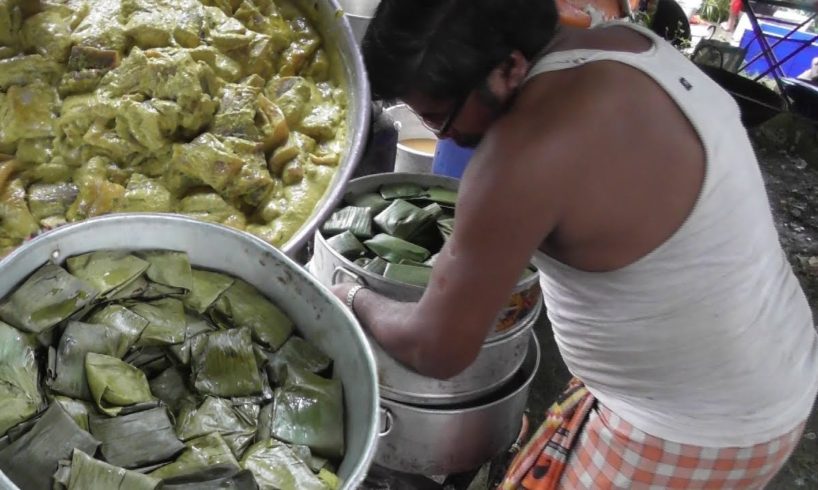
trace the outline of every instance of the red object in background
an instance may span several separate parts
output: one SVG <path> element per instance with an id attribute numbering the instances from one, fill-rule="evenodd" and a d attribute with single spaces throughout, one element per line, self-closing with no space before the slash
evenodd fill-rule
<path id="1" fill-rule="evenodd" d="M 734 15 L 738 15 L 742 12 L 743 8 L 743 4 L 742 0 L 732 0 L 730 6 L 730 12 Z"/>
<path id="2" fill-rule="evenodd" d="M 620 0 L 557 0 L 557 5 L 560 18 L 560 24 L 565 25 L 584 28 L 590 27 L 591 23 L 591 16 L 585 11 L 586 7 L 591 7 L 601 13 L 605 20 L 615 20 L 626 16 L 628 12 L 623 12 L 622 6 Z M 639 5 L 639 0 L 627 0 L 632 10 L 637 10 Z"/>

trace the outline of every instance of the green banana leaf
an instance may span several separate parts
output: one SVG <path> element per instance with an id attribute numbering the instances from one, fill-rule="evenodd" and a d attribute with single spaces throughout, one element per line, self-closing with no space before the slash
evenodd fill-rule
<path id="1" fill-rule="evenodd" d="M 401 199 L 395 199 L 390 206 L 377 215 L 374 219 L 375 224 L 383 231 L 388 234 L 401 239 L 408 240 L 416 231 L 429 224 L 435 222 L 434 216 L 421 208 Z"/>
<path id="2" fill-rule="evenodd" d="M 366 254 L 366 249 L 362 243 L 359 241 L 351 231 L 346 231 L 330 238 L 326 241 L 328 246 L 344 257 L 350 260 L 355 260 L 362 257 Z"/>
<path id="3" fill-rule="evenodd" d="M 268 300 L 251 285 L 241 280 L 236 279 L 234 283 L 221 297 L 215 306 L 215 312 L 235 328 L 245 327 L 250 329 L 255 340 L 276 351 L 289 338 L 293 331 L 294 327 L 292 322 L 278 307 Z"/>
<path id="4" fill-rule="evenodd" d="M 92 323 L 105 325 L 119 332 L 125 341 L 128 349 L 134 345 L 144 330 L 150 322 L 146 319 L 128 309 L 121 305 L 111 304 L 95 312 L 86 319 L 87 323 Z"/>
<path id="5" fill-rule="evenodd" d="M 327 459 L 318 457 L 313 455 L 309 447 L 301 445 L 288 445 L 288 446 L 298 458 L 302 461 L 315 473 L 317 473 L 329 463 Z"/>
<path id="6" fill-rule="evenodd" d="M 151 476 L 117 467 L 93 458 L 77 448 L 73 453 L 68 490 L 152 490 L 160 488 L 161 481 Z"/>
<path id="7" fill-rule="evenodd" d="M 56 376 L 50 384 L 50 388 L 54 391 L 72 398 L 87 400 L 92 399 L 86 378 L 85 361 L 87 353 L 96 353 L 121 358 L 127 350 L 127 342 L 117 330 L 99 324 L 75 322 L 71 321 L 68 325 L 58 344 L 56 363 Z"/>
<path id="8" fill-rule="evenodd" d="M 402 260 L 410 260 L 416 262 L 423 262 L 430 256 L 430 252 L 424 248 L 399 238 L 384 234 L 379 234 L 364 243 L 370 250 L 382 258 L 389 262 L 398 263 Z"/>
<path id="9" fill-rule="evenodd" d="M 216 330 L 207 320 L 186 312 L 186 325 L 185 341 L 180 344 L 176 344 L 169 347 L 170 351 L 182 365 L 189 365 L 190 359 L 191 346 L 193 338 L 202 333 L 212 332 Z"/>
<path id="10" fill-rule="evenodd" d="M 255 358 L 250 330 L 246 328 L 240 328 L 199 335 L 193 339 L 191 349 L 191 359 L 194 387 L 202 393 L 215 396 L 232 397 L 249 396 L 261 393 L 262 385 L 260 374 Z"/>
<path id="11" fill-rule="evenodd" d="M 186 291 L 190 291 L 193 286 L 193 277 L 191 267 L 186 253 L 173 251 L 148 251 L 137 254 L 142 258 L 150 263 L 150 265 L 146 272 L 147 277 L 153 282 L 162 285 L 180 289 Z"/>
<path id="12" fill-rule="evenodd" d="M 332 363 L 332 359 L 330 358 L 319 349 L 309 342 L 297 336 L 292 336 L 276 353 L 266 353 L 267 359 L 267 370 L 270 377 L 278 384 L 283 384 L 286 378 L 286 366 L 289 365 L 314 373 L 319 373 L 328 369 Z"/>
<path id="13" fill-rule="evenodd" d="M 53 396 L 53 402 L 58 404 L 72 417 L 79 427 L 86 431 L 89 431 L 89 414 L 93 412 L 93 407 L 86 402 L 62 396 Z"/>
<path id="14" fill-rule="evenodd" d="M 44 414 L 30 431 L 0 451 L 0 470 L 21 489 L 46 489 L 51 487 L 52 476 L 58 467 L 59 461 L 69 459 L 75 449 L 91 454 L 95 452 L 100 443 L 90 434 L 79 427 L 70 415 L 57 404 L 51 404 Z"/>
<path id="15" fill-rule="evenodd" d="M 382 275 L 385 271 L 388 262 L 380 257 L 376 257 L 366 265 L 363 269 L 378 275 Z"/>
<path id="16" fill-rule="evenodd" d="M 132 311 L 149 322 L 142 333 L 136 344 L 140 346 L 158 346 L 182 343 L 185 339 L 186 325 L 184 306 L 180 300 L 172 298 L 164 298 L 148 302 L 138 303 L 128 306 Z"/>
<path id="17" fill-rule="evenodd" d="M 53 478 L 53 485 L 52 490 L 67 490 L 70 482 L 71 468 L 71 460 L 60 460 L 58 463 L 58 467 L 52 478 Z"/>
<path id="18" fill-rule="evenodd" d="M 259 413 L 256 436 L 255 441 L 258 442 L 270 439 L 272 436 L 272 432 L 274 409 L 274 403 L 269 403 L 262 406 Z"/>
<path id="19" fill-rule="evenodd" d="M 437 203 L 453 206 L 456 204 L 458 192 L 456 191 L 439 187 L 430 187 L 425 193 L 424 197 Z"/>
<path id="20" fill-rule="evenodd" d="M 328 490 L 322 481 L 311 471 L 309 467 L 294 454 L 292 450 L 282 443 L 273 439 L 269 439 L 255 444 L 250 447 L 241 461 L 241 467 L 251 471 L 262 490 Z"/>
<path id="21" fill-rule="evenodd" d="M 43 403 L 38 383 L 39 372 L 38 361 L 36 355 L 37 343 L 34 336 L 21 332 L 5 323 L 0 322 L 0 435 L 4 434 L 11 428 L 35 415 Z"/>
<path id="22" fill-rule="evenodd" d="M 244 470 L 230 465 L 214 465 L 207 468 L 188 475 L 170 478 L 163 480 L 162 490 L 256 490 L 259 488 L 252 473 L 248 470 Z"/>
<path id="23" fill-rule="evenodd" d="M 454 218 L 444 219 L 438 220 L 438 228 L 445 240 L 450 239 L 454 231 Z"/>
<path id="24" fill-rule="evenodd" d="M 150 392 L 166 405 L 170 409 L 172 413 L 177 414 L 188 403 L 195 403 L 196 398 L 194 394 L 188 387 L 188 382 L 187 378 L 181 370 L 175 367 L 170 367 L 149 381 Z"/>
<path id="25" fill-rule="evenodd" d="M 129 284 L 148 269 L 149 263 L 127 252 L 117 251 L 97 251 L 67 259 L 66 267 L 71 274 L 93 285 L 102 296 Z"/>
<path id="26" fill-rule="evenodd" d="M 218 432 L 214 432 L 188 441 L 185 449 L 174 462 L 164 466 L 150 473 L 150 475 L 164 480 L 170 478 L 192 474 L 214 465 L 227 465 L 239 469 L 239 464 L 229 446 Z"/>
<path id="27" fill-rule="evenodd" d="M 98 409 L 107 415 L 114 416 L 120 413 L 121 407 L 155 400 L 150 392 L 147 380 L 144 373 L 138 369 L 114 357 L 93 353 L 87 353 L 85 361 L 85 365 L 88 383 L 93 399 Z"/>
<path id="28" fill-rule="evenodd" d="M 184 299 L 185 306 L 202 315 L 235 281 L 232 277 L 219 273 L 194 269 L 192 271 L 192 288 L 190 292 Z"/>
<path id="29" fill-rule="evenodd" d="M 422 208 L 426 212 L 433 216 L 434 219 L 436 220 L 444 215 L 444 210 L 438 203 L 434 202 Z"/>
<path id="30" fill-rule="evenodd" d="M 384 184 L 379 190 L 382 197 L 387 200 L 425 197 L 427 194 L 426 190 L 421 185 L 410 183 L 399 183 L 395 184 Z"/>
<path id="31" fill-rule="evenodd" d="M 371 208 L 363 207 L 349 206 L 335 211 L 322 227 L 322 232 L 327 236 L 333 236 L 348 231 L 358 238 L 370 238 L 372 235 L 372 228 L 373 214 Z"/>
<path id="32" fill-rule="evenodd" d="M 344 426 L 343 391 L 340 379 L 326 379 L 304 370 L 287 366 L 287 378 L 283 386 L 276 391 L 273 418 L 272 436 L 277 439 L 291 444 L 308 446 L 315 454 L 329 458 L 341 458 L 344 452 Z"/>
<path id="33" fill-rule="evenodd" d="M 37 270 L 13 293 L 0 304 L 0 320 L 24 331 L 38 334 L 53 327 L 90 303 L 96 296 L 96 289 L 91 285 L 70 274 L 61 267 L 49 263 Z"/>
<path id="34" fill-rule="evenodd" d="M 157 346 L 150 346 L 146 347 L 137 347 L 131 350 L 123 360 L 127 363 L 142 371 L 149 378 L 156 376 L 172 365 L 171 361 L 165 349 Z"/>
<path id="35" fill-rule="evenodd" d="M 207 397 L 199 408 L 187 407 L 179 414 L 177 425 L 177 433 L 181 439 L 185 441 L 215 432 L 220 433 L 237 458 L 241 456 L 252 441 L 256 432 L 256 427 L 252 421 L 240 416 L 234 408 L 230 401 L 222 398 Z"/>
<path id="36" fill-rule="evenodd" d="M 123 286 L 118 290 L 111 293 L 109 297 L 110 301 L 119 301 L 139 298 L 143 298 L 149 287 L 150 283 L 144 276 L 139 276 L 129 283 Z"/>
<path id="37" fill-rule="evenodd" d="M 101 452 L 106 461 L 116 466 L 127 468 L 137 468 L 169 460 L 184 450 L 185 446 L 177 437 L 166 408 L 161 407 L 112 418 L 104 417 L 90 417 L 90 427 L 92 435 L 102 443 Z"/>
<path id="38" fill-rule="evenodd" d="M 428 266 L 422 265 L 394 264 L 389 262 L 384 272 L 384 277 L 390 279 L 406 284 L 410 284 L 423 287 L 427 286 L 431 276 L 432 268 Z"/>
<path id="39" fill-rule="evenodd" d="M 357 207 L 362 207 L 369 208 L 373 215 L 379 213 L 384 209 L 389 206 L 390 201 L 386 200 L 378 193 L 367 193 L 358 195 L 348 194 L 344 199 L 347 204 Z"/>

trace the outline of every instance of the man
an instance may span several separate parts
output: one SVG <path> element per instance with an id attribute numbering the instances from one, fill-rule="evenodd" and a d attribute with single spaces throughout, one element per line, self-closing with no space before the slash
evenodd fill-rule
<path id="1" fill-rule="evenodd" d="M 646 30 L 621 23 L 589 29 L 557 28 L 555 6 L 550 0 L 382 0 L 362 46 L 375 99 L 403 99 L 440 135 L 477 148 L 460 184 L 455 232 L 437 259 L 427 291 L 418 304 L 393 302 L 365 288 L 340 284 L 334 292 L 350 306 L 377 342 L 396 359 L 424 375 L 448 379 L 471 364 L 518 278 L 531 259 L 539 269 L 547 309 L 561 354 L 576 379 L 549 413 L 547 421 L 513 463 L 503 488 L 761 488 L 782 466 L 798 440 L 818 389 L 818 338 L 806 300 L 779 245 L 757 162 L 733 99 L 667 43 Z"/>

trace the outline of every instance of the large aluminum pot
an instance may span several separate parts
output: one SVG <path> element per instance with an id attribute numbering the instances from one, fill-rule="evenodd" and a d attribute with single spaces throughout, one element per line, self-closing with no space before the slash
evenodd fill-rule
<path id="1" fill-rule="evenodd" d="M 342 79 L 349 98 L 346 123 L 348 129 L 345 145 L 346 151 L 343 155 L 336 173 L 323 197 L 317 204 L 310 217 L 302 226 L 281 248 L 289 257 L 295 257 L 303 249 L 317 227 L 326 220 L 342 198 L 346 184 L 351 178 L 358 163 L 363 157 L 370 128 L 371 102 L 369 83 L 362 57 L 349 22 L 344 15 L 339 15 L 342 10 L 337 0 L 299 0 L 298 5 L 311 17 L 323 38 L 322 45 L 336 64 L 340 62 Z"/>
<path id="2" fill-rule="evenodd" d="M 343 282 L 357 282 L 391 299 L 407 302 L 419 301 L 424 291 L 423 287 L 398 282 L 365 270 L 339 254 L 329 246 L 320 231 L 315 230 L 314 253 L 310 263 L 310 269 L 320 282 L 328 286 Z M 520 281 L 514 289 L 508 305 L 498 317 L 493 331 L 489 334 L 487 341 L 499 339 L 505 336 L 512 335 L 526 323 L 536 318 L 542 306 L 542 297 L 537 274 L 531 274 Z M 377 191 L 382 185 L 397 183 L 416 183 L 423 186 L 438 186 L 453 190 L 458 190 L 459 181 L 452 178 L 428 174 L 402 173 L 385 173 L 358 178 L 349 182 L 345 194 L 357 194 Z"/>
<path id="3" fill-rule="evenodd" d="M 124 214 L 102 217 L 63 227 L 42 235 L 21 247 L 0 262 L 0 298 L 4 297 L 35 270 L 50 259 L 59 262 L 70 256 L 105 249 L 169 249 L 187 252 L 193 265 L 230 274 L 249 282 L 282 308 L 298 327 L 300 333 L 333 358 L 336 375 L 343 381 L 345 406 L 345 436 L 346 454 L 338 472 L 343 489 L 355 489 L 364 479 L 376 450 L 379 394 L 375 376 L 375 361 L 362 330 L 356 320 L 340 301 L 288 257 L 253 236 L 229 228 L 175 216 L 142 214 Z"/>
<path id="4" fill-rule="evenodd" d="M 484 403 L 458 408 L 422 408 L 382 399 L 381 437 L 375 461 L 378 465 L 401 472 L 429 475 L 446 475 L 473 470 L 508 449 L 515 439 L 519 431 L 530 388 L 540 363 L 540 351 L 536 336 L 532 335 L 529 342 L 527 354 L 524 364 L 506 390 Z"/>
<path id="5" fill-rule="evenodd" d="M 536 318 L 532 318 L 530 322 L 510 336 L 485 343 L 475 361 L 461 373 L 447 380 L 441 380 L 423 376 L 402 365 L 379 347 L 375 341 L 371 342 L 376 358 L 381 396 L 386 399 L 417 405 L 452 405 L 474 401 L 496 391 L 509 381 L 517 372 L 524 361 L 532 332 L 531 326 Z"/>
<path id="6" fill-rule="evenodd" d="M 338 0 L 351 26 L 357 42 L 361 43 L 370 22 L 373 17 L 380 0 Z"/>

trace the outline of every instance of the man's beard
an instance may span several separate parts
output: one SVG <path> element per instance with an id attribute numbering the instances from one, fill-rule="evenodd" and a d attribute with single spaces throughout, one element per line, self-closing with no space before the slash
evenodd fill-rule
<path id="1" fill-rule="evenodd" d="M 476 94 L 482 104 L 486 106 L 492 113 L 492 118 L 496 120 L 509 109 L 515 97 L 511 97 L 508 101 L 504 102 L 499 99 L 490 89 L 487 83 L 483 83 L 477 89 Z M 455 133 L 452 138 L 459 146 L 469 148 L 476 148 L 481 142 L 484 136 L 484 133 Z"/>

